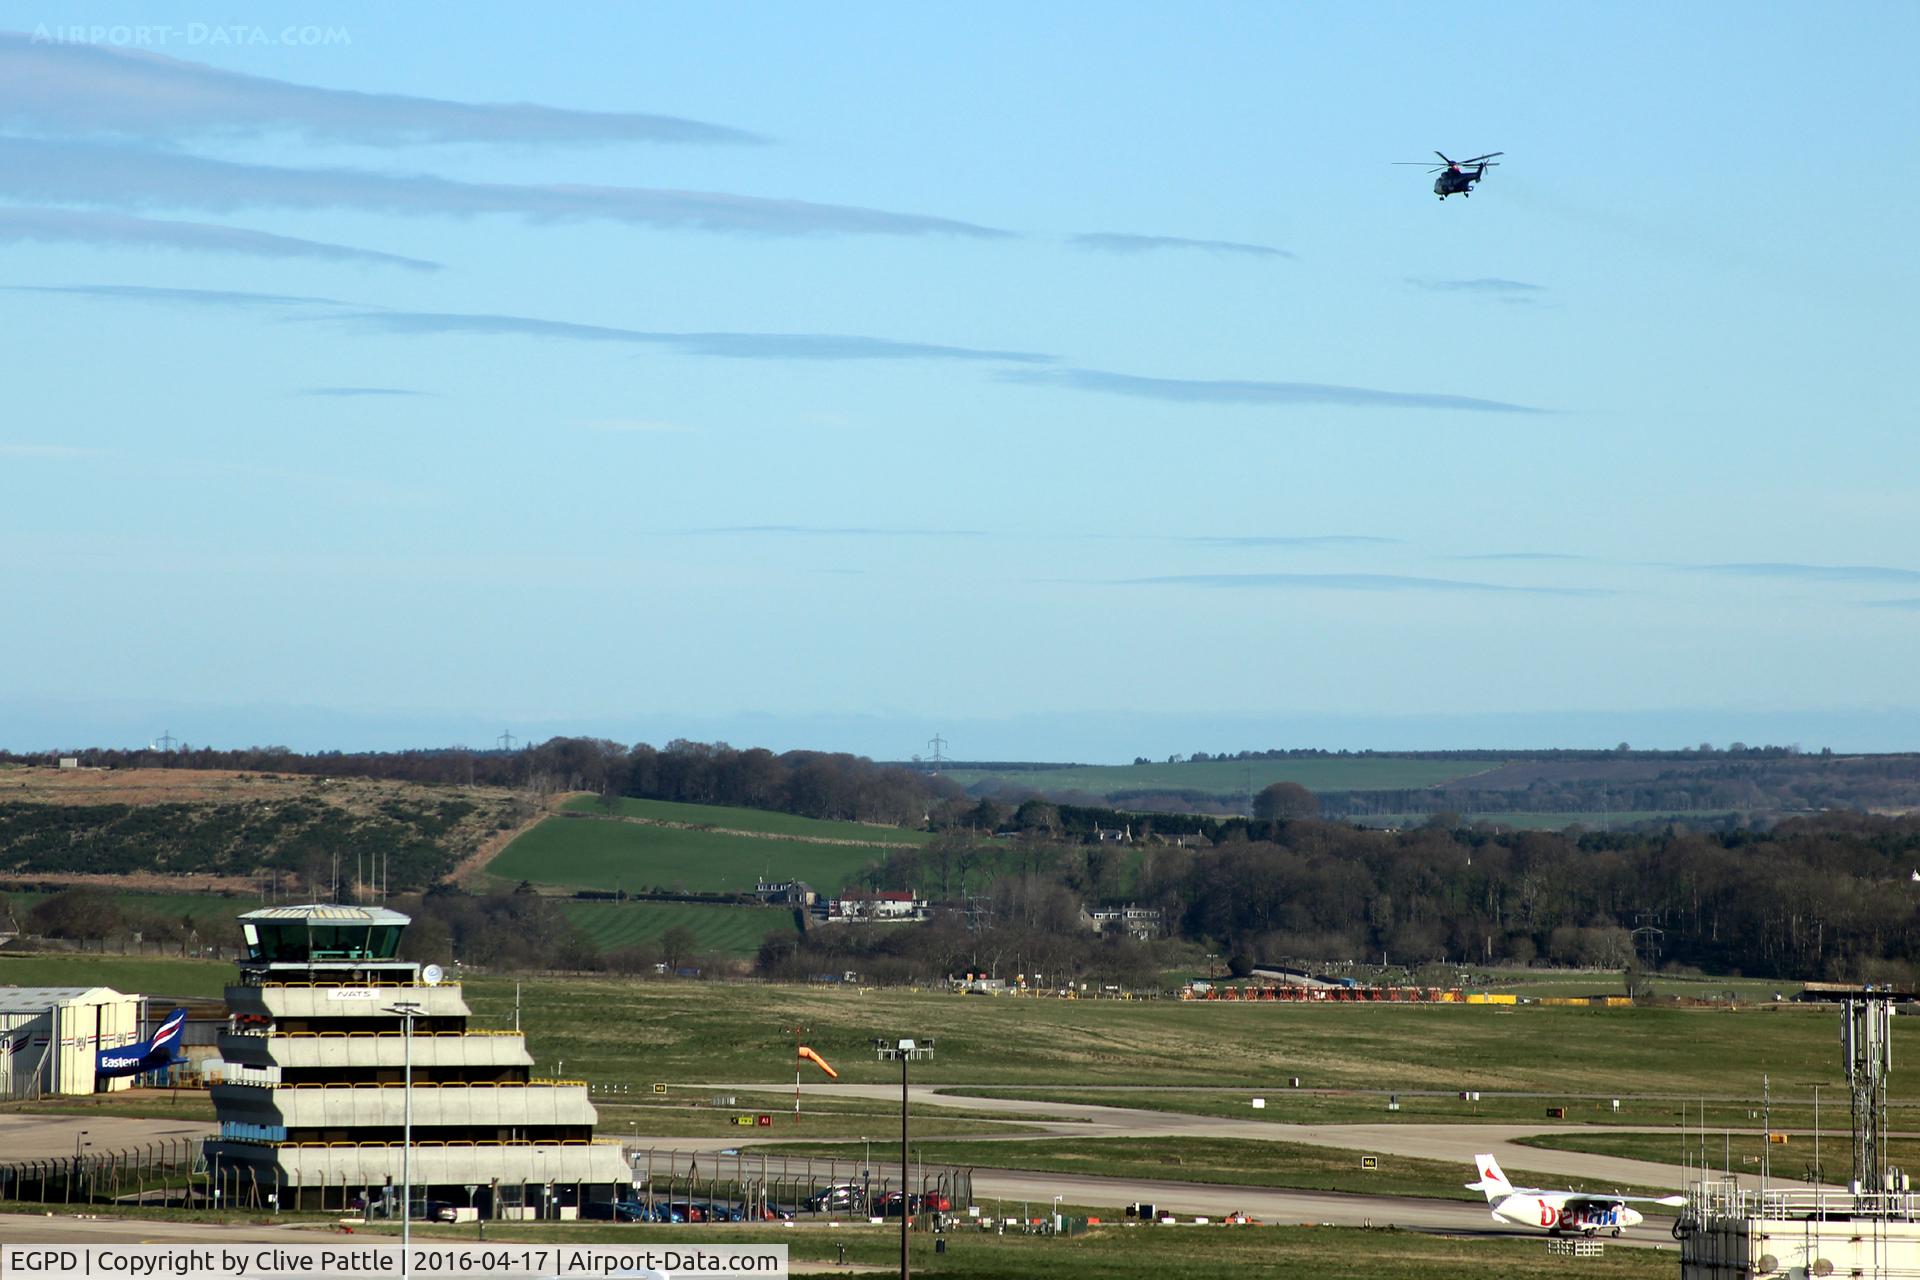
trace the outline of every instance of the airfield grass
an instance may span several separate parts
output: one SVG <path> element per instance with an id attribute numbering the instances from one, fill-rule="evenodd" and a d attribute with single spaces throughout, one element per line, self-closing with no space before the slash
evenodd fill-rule
<path id="1" fill-rule="evenodd" d="M 1589 1132 L 1544 1134 L 1515 1140 L 1521 1145 L 1543 1149 L 1581 1152 L 1678 1164 L 1689 1159 L 1698 1166 L 1704 1158 L 1712 1168 L 1755 1173 L 1763 1155 L 1768 1156 L 1774 1177 L 1802 1181 L 1815 1160 L 1812 1133 L 1791 1133 L 1786 1144 L 1767 1144 L 1759 1131 L 1725 1133 L 1709 1128 L 1704 1137 L 1696 1130 L 1666 1133 L 1627 1132 L 1623 1133 Z M 1828 1181 L 1845 1182 L 1850 1175 L 1852 1147 L 1844 1111 L 1834 1118 L 1840 1127 L 1823 1132 L 1819 1160 Z M 1886 1143 L 1886 1162 L 1904 1170 L 1920 1162 L 1920 1138 L 1894 1136 Z"/>
<path id="2" fill-rule="evenodd" d="M 1213 1280 L 1228 1274 L 1267 1275 L 1309 1274 L 1329 1280 L 1455 1280 L 1468 1275 L 1497 1275 L 1509 1280 L 1566 1280 L 1567 1261 L 1547 1254 L 1538 1238 L 1462 1238 L 1390 1230 L 1289 1226 L 1229 1227 L 1114 1226 L 1097 1227 L 1080 1236 L 1035 1236 L 964 1229 L 946 1234 L 947 1252 L 935 1253 L 933 1236 L 916 1233 L 909 1248 L 914 1275 L 957 1280 Z M 898 1268 L 898 1225 L 779 1231 L 753 1227 L 696 1228 L 650 1225 L 509 1223 L 489 1224 L 488 1241 L 659 1244 L 690 1243 L 785 1244 L 795 1262 L 834 1263 L 844 1245 L 846 1263 L 866 1269 Z M 1580 1260 L 1579 1273 L 1594 1280 L 1666 1280 L 1675 1270 L 1672 1251 L 1634 1248 L 1609 1250 L 1601 1257 Z M 415 1240 L 472 1239 L 471 1228 L 415 1224 Z"/>
<path id="3" fill-rule="evenodd" d="M 237 916 L 262 905 L 256 896 L 203 892 L 180 893 L 139 892 L 124 891 L 107 894 L 122 911 L 157 916 L 176 921 L 192 916 L 204 936 L 210 925 L 238 937 Z M 24 924 L 24 916 L 41 902 L 54 895 L 55 891 L 43 889 L 0 889 L 0 899 L 8 900 Z"/>
<path id="4" fill-rule="evenodd" d="M 638 818 L 722 830 L 826 840 L 846 840 L 892 846 L 927 843 L 933 834 L 889 825 L 815 819 L 768 810 L 620 797 L 614 800 L 611 810 L 596 796 L 577 796 L 564 804 L 566 810 L 590 814 Z"/>
<path id="5" fill-rule="evenodd" d="M 1006 1142 L 951 1140 L 914 1142 L 915 1158 L 938 1164 L 1135 1179 L 1384 1196 L 1406 1196 L 1480 1202 L 1484 1195 L 1464 1188 L 1472 1173 L 1471 1160 L 1443 1161 L 1377 1154 L 1377 1169 L 1362 1169 L 1363 1150 L 1238 1138 L 1152 1137 L 1064 1139 Z M 845 1149 L 808 1143 L 769 1144 L 768 1150 L 799 1155 L 844 1154 Z M 1565 1177 L 1517 1169 L 1505 1171 L 1517 1185 L 1565 1185 Z M 1607 1184 L 1605 1191 L 1667 1193 L 1671 1188 L 1638 1188 Z"/>
<path id="6" fill-rule="evenodd" d="M 1208 1089 L 1079 1090 L 965 1088 L 943 1091 L 965 1096 L 1106 1105 L 1177 1114 L 1285 1124 L 1412 1124 L 1565 1123 L 1573 1125 L 1649 1126 L 1681 1123 L 1683 1105 L 1690 1122 L 1699 1124 L 1700 1104 L 1640 1097 L 1623 1098 L 1620 1112 L 1611 1111 L 1610 1100 L 1561 1094 L 1485 1095 L 1477 1102 L 1462 1101 L 1455 1095 L 1372 1092 L 1337 1093 L 1283 1088 L 1271 1091 Z M 1709 1125 L 1751 1127 L 1745 1102 L 1710 1105 Z M 1564 1109 L 1565 1117 L 1549 1120 L 1548 1108 Z M 1389 1097 L 1398 1098 L 1399 1110 L 1387 1110 Z M 1266 1103 L 1260 1110 L 1250 1106 L 1256 1096 Z"/>
<path id="7" fill-rule="evenodd" d="M 548 818 L 515 839 L 485 868 L 491 876 L 508 881 L 604 890 L 751 893 L 761 877 L 805 880 L 823 893 L 835 892 L 869 863 L 885 856 L 883 848 L 814 843 L 581 818 Z"/>
<path id="8" fill-rule="evenodd" d="M 941 770 L 943 776 L 965 788 L 989 779 L 1015 786 L 1050 791 L 1078 790 L 1097 795 L 1136 790 L 1163 791 L 1195 790 L 1236 796 L 1281 781 L 1295 782 L 1312 790 L 1391 790 L 1425 788 L 1501 768 L 1500 761 L 1456 761 L 1387 757 L 1318 757 L 1274 760 L 1232 760 L 1116 766 L 1076 765 L 1037 769 L 1003 770 L 958 768 Z"/>
<path id="9" fill-rule="evenodd" d="M 752 957 L 768 933 L 796 935 L 797 928 L 791 908 L 736 905 L 628 900 L 624 902 L 566 901 L 560 908 L 578 931 L 605 952 L 653 941 L 678 925 L 693 931 L 698 951 Z"/>
<path id="10" fill-rule="evenodd" d="M 1240 1004 L 963 997 L 944 993 L 803 986 L 570 978 L 526 982 L 523 1019 L 536 1059 L 565 1058 L 573 1072 L 600 1081 L 780 1084 L 791 1079 L 792 1025 L 808 1026 L 808 1043 L 831 1060 L 847 1083 L 896 1083 L 898 1071 L 873 1059 L 873 1036 L 908 1035 L 937 1038 L 937 1056 L 913 1068 L 920 1085 L 1077 1087 L 1081 1084 L 1247 1086 L 1274 1096 L 1295 1075 L 1308 1087 L 1380 1090 L 1417 1089 L 1724 1098 L 1758 1097 L 1762 1072 L 1777 1080 L 1837 1080 L 1833 1012 L 1780 1006 L 1730 1012 L 1722 1009 Z M 482 1027 L 510 1021 L 514 983 L 481 977 L 467 981 L 466 993 Z M 1899 1064 L 1892 1080 L 1895 1097 L 1920 1096 L 1913 1068 Z"/>
<path id="11" fill-rule="evenodd" d="M 158 956 L 128 956 L 74 953 L 15 954 L 0 950 L 0 985 L 39 986 L 107 986 L 126 993 L 173 996 L 216 997 L 238 976 L 233 962 Z"/>

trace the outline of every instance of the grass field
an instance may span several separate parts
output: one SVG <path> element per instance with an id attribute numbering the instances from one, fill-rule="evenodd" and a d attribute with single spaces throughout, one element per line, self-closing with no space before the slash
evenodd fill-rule
<path id="1" fill-rule="evenodd" d="M 605 952 L 656 940 L 670 928 L 681 925 L 693 930 L 699 951 L 752 957 L 768 933 L 796 934 L 797 930 L 791 908 L 642 901 L 613 902 L 567 901 L 560 908 L 581 932 Z"/>
<path id="2" fill-rule="evenodd" d="M 1590 1132 L 1544 1135 L 1518 1139 L 1521 1145 L 1543 1149 L 1582 1152 L 1679 1164 L 1689 1158 L 1699 1165 L 1703 1152 L 1708 1163 L 1715 1168 L 1731 1167 L 1735 1172 L 1755 1172 L 1762 1154 L 1770 1156 L 1773 1175 L 1787 1179 L 1803 1179 L 1816 1157 L 1811 1133 L 1790 1133 L 1785 1144 L 1767 1144 L 1760 1132 L 1722 1132 L 1709 1127 L 1703 1137 L 1697 1130 L 1664 1133 L 1620 1133 Z M 1827 1115 L 1818 1158 L 1828 1180 L 1846 1182 L 1851 1166 L 1851 1139 L 1844 1107 Z M 1889 1138 L 1885 1150 L 1887 1163 L 1905 1170 L 1920 1160 L 1920 1138 Z M 1786 1127 L 1776 1108 L 1775 1129 Z"/>
<path id="3" fill-rule="evenodd" d="M 1217 1280 L 1222 1275 L 1313 1276 L 1320 1280 L 1456 1280 L 1469 1276 L 1497 1276 L 1505 1280 L 1567 1280 L 1569 1260 L 1548 1255 L 1538 1238 L 1450 1238 L 1421 1233 L 1307 1226 L 1217 1227 L 1102 1226 L 1083 1235 L 1052 1237 L 959 1230 L 945 1236 L 946 1252 L 935 1253 L 934 1238 L 917 1234 L 910 1245 L 912 1274 L 949 1280 Z M 898 1225 L 791 1231 L 691 1229 L 648 1225 L 501 1223 L 488 1226 L 489 1241 L 659 1244 L 710 1241 L 786 1244 L 793 1260 L 821 1263 L 844 1261 L 868 1270 L 897 1269 Z M 1602 1257 L 1581 1259 L 1576 1272 L 1586 1280 L 1669 1280 L 1676 1268 L 1673 1252 L 1636 1248 L 1608 1250 Z M 415 1240 L 471 1239 L 471 1228 L 416 1224 Z M 369 1228 L 369 1234 L 391 1234 L 396 1228 Z M 1051 1207 L 1035 1205 L 1036 1216 Z"/>
<path id="4" fill-rule="evenodd" d="M 1558 1007 L 1229 1005 L 1159 1002 L 986 999 L 908 991 L 572 979 L 528 982 L 523 1020 L 537 1058 L 564 1057 L 572 1069 L 603 1081 L 779 1082 L 789 1077 L 792 1040 L 784 1028 L 799 1023 L 848 1082 L 883 1083 L 898 1077 L 872 1058 L 871 1037 L 890 1034 L 937 1036 L 938 1055 L 914 1071 L 920 1083 L 987 1086 L 1240 1084 L 1277 1094 L 1292 1075 L 1310 1087 L 1508 1091 L 1614 1096 L 1757 1097 L 1763 1071 L 1778 1081 L 1837 1081 L 1835 1014 L 1796 1007 L 1737 1012 L 1652 1008 L 1597 1010 Z M 467 996 L 482 1019 L 510 1017 L 513 983 L 483 978 L 468 980 Z M 1920 1094 L 1915 1070 L 1897 1058 L 1892 1087 L 1897 1098 Z"/>
<path id="5" fill-rule="evenodd" d="M 1456 1094 L 1370 1093 L 1331 1093 L 1306 1090 L 1146 1089 L 1135 1090 L 999 1089 L 968 1087 L 950 1091 L 965 1096 L 1108 1105 L 1188 1115 L 1221 1117 L 1281 1124 L 1459 1124 L 1544 1122 L 1549 1108 L 1563 1109 L 1565 1122 L 1574 1125 L 1679 1125 L 1682 1102 L 1629 1097 L 1615 1113 L 1608 1100 L 1559 1094 L 1516 1096 L 1484 1094 L 1479 1102 L 1461 1101 Z M 1746 1103 L 1709 1106 L 1709 1123 L 1750 1127 Z M 1685 1114 L 1698 1120 L 1700 1105 L 1687 1102 Z M 1398 1099 L 1399 1110 L 1387 1110 L 1389 1097 Z M 1250 1103 L 1257 1096 L 1266 1104 L 1256 1111 Z"/>
<path id="6" fill-rule="evenodd" d="M 614 816 L 631 817 L 732 831 L 744 831 L 821 840 L 849 840 L 896 846 L 924 843 L 932 839 L 931 833 L 884 825 L 820 820 L 771 811 L 737 807 L 693 804 L 619 797 L 611 811 Z M 562 807 L 571 811 L 600 815 L 610 812 L 596 796 L 580 796 L 569 801 Z"/>
<path id="7" fill-rule="evenodd" d="M 216 997 L 237 977 L 232 962 L 175 958 L 76 954 L 15 955 L 0 951 L 0 985 L 37 986 L 107 986 L 126 993 Z"/>
<path id="8" fill-rule="evenodd" d="M 1491 770 L 1500 766 L 1500 761 L 1455 761 L 1386 757 L 1332 757 L 1273 760 L 1219 761 L 1118 766 L 1072 765 L 1046 769 L 997 771 L 960 768 L 943 770 L 942 775 L 966 788 L 989 778 L 1013 786 L 1049 791 L 1081 791 L 1096 795 L 1138 790 L 1171 791 L 1194 790 L 1223 795 L 1239 795 L 1279 781 L 1295 782 L 1312 790 L 1392 790 L 1430 787 Z"/>
<path id="9" fill-rule="evenodd" d="M 867 864 L 884 856 L 884 849 L 706 832 L 607 820 L 549 818 L 517 838 L 485 868 L 498 879 L 583 888 L 728 893 L 751 892 L 761 877 L 803 879 L 825 894 L 836 891 Z"/>
<path id="10" fill-rule="evenodd" d="M 1547 812 L 1520 811 L 1512 812 L 1459 811 L 1463 821 L 1469 824 L 1480 822 L 1522 830 L 1560 831 L 1575 824 L 1588 831 L 1604 831 L 1650 821 L 1704 822 L 1727 817 L 1727 809 L 1673 811 Z M 1405 828 L 1420 826 L 1433 816 L 1429 813 L 1365 815 L 1354 820 L 1372 828 L 1386 826 Z"/>
<path id="11" fill-rule="evenodd" d="M 1472 1177 L 1471 1159 L 1440 1161 L 1379 1154 L 1375 1170 L 1361 1168 L 1361 1150 L 1249 1139 L 1177 1137 L 1064 1139 L 1026 1142 L 929 1141 L 915 1144 L 916 1158 L 939 1164 L 1241 1186 L 1478 1201 L 1483 1195 L 1463 1188 Z M 1565 1178 L 1517 1169 L 1505 1171 L 1517 1185 L 1565 1185 Z M 769 1149 L 800 1154 L 826 1154 L 830 1149 L 803 1143 L 779 1143 Z M 1609 1191 L 1666 1193 L 1670 1188 L 1633 1188 L 1608 1185 Z"/>
<path id="12" fill-rule="evenodd" d="M 208 893 L 169 893 L 113 892 L 108 894 L 123 911 L 164 917 L 175 922 L 191 915 L 204 935 L 210 927 L 224 928 L 237 941 L 239 927 L 234 923 L 236 916 L 264 905 L 257 897 Z M 0 889 L 0 898 L 5 898 L 15 912 L 23 918 L 36 904 L 53 895 L 51 891 Z"/>

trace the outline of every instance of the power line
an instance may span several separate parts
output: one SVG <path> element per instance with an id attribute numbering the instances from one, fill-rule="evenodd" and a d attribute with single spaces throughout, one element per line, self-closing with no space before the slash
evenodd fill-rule
<path id="1" fill-rule="evenodd" d="M 502 750 L 511 751 L 513 747 L 513 743 L 518 740 L 509 730 L 501 734 L 496 740 L 500 745 Z"/>

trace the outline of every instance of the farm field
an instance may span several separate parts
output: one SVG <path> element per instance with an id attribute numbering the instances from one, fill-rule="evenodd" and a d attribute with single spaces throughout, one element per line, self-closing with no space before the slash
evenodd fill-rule
<path id="1" fill-rule="evenodd" d="M 741 956 L 754 956 L 768 933 L 798 933 L 791 908 L 630 900 L 625 902 L 565 901 L 560 909 L 583 935 L 605 952 L 653 941 L 675 926 L 685 926 L 693 931 L 699 951 Z"/>
<path id="2" fill-rule="evenodd" d="M 16 955 L 0 951 L 0 985 L 37 986 L 108 986 L 122 992 L 207 997 L 219 997 L 237 972 L 232 962 L 184 958 L 101 955 L 83 953 Z"/>
<path id="3" fill-rule="evenodd" d="M 869 863 L 885 855 L 881 848 L 718 833 L 601 819 L 548 818 L 515 839 L 485 869 L 496 880 L 604 890 L 751 893 L 760 877 L 803 879 L 825 894 L 837 891 Z"/>
<path id="4" fill-rule="evenodd" d="M 1729 812 L 1724 809 L 1709 810 L 1673 810 L 1557 812 L 1506 812 L 1460 811 L 1461 820 L 1470 826 L 1479 822 L 1521 830 L 1559 831 L 1575 824 L 1588 831 L 1605 831 L 1651 821 L 1706 822 L 1725 818 Z M 1433 818 L 1431 813 L 1356 816 L 1353 820 L 1365 826 L 1405 828 L 1417 827 Z"/>
<path id="5" fill-rule="evenodd" d="M 739 831 L 822 840 L 844 840 L 898 846 L 926 843 L 932 839 L 931 833 L 884 825 L 815 819 L 767 810 L 620 797 L 615 800 L 611 810 L 596 796 L 576 796 L 561 807 L 572 812 L 635 818 L 729 831 Z"/>
<path id="6" fill-rule="evenodd" d="M 1444 760 L 1374 756 L 1370 757 L 1321 757 L 1269 760 L 1214 760 L 1173 764 L 1119 765 L 1081 765 L 1011 770 L 952 768 L 942 770 L 942 775 L 966 788 L 987 780 L 1044 791 L 1079 791 L 1102 796 L 1122 791 L 1200 791 L 1222 795 L 1240 795 L 1280 781 L 1294 782 L 1313 790 L 1392 790 L 1429 787 L 1452 782 L 1502 767 L 1500 761 Z"/>
<path id="7" fill-rule="evenodd" d="M 160 916 L 175 922 L 190 916 L 204 936 L 210 927 L 224 930 L 220 940 L 238 941 L 238 926 L 233 923 L 238 915 L 265 905 L 256 895 L 184 892 L 168 893 L 158 892 L 108 891 L 108 895 L 121 910 L 132 914 Z M 54 895 L 54 890 L 32 889 L 0 889 L 0 895 L 22 919 L 39 902 Z"/>

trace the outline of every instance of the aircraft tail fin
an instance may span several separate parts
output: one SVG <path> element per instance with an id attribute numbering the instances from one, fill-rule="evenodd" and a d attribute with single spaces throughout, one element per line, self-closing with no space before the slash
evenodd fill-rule
<path id="1" fill-rule="evenodd" d="M 1466 1189 L 1484 1192 L 1489 1203 L 1501 1197 L 1511 1194 L 1514 1189 L 1492 1154 L 1480 1154 L 1475 1157 L 1478 1180 L 1464 1185 Z"/>

